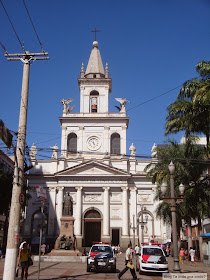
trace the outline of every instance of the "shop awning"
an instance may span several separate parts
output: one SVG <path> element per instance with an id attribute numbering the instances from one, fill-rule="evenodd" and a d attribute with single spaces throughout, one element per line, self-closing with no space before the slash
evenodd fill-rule
<path id="1" fill-rule="evenodd" d="M 196 236 L 199 237 L 210 237 L 210 233 L 205 233 L 207 234 L 203 234 Z"/>

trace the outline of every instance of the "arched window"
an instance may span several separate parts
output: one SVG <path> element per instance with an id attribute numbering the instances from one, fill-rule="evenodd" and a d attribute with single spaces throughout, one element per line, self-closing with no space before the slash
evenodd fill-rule
<path id="1" fill-rule="evenodd" d="M 68 152 L 72 153 L 76 153 L 77 151 L 77 135 L 74 133 L 70 133 L 68 136 L 68 141 L 67 145 L 68 149 L 67 147 Z"/>
<path id="2" fill-rule="evenodd" d="M 99 92 L 95 90 L 94 90 L 90 92 L 90 112 L 97 112 L 98 110 L 98 100 Z"/>
<path id="3" fill-rule="evenodd" d="M 117 133 L 113 133 L 111 136 L 111 154 L 120 154 L 120 135 Z"/>

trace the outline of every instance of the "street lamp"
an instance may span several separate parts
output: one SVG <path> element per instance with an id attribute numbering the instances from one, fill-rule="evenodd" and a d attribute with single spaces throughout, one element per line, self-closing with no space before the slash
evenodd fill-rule
<path id="1" fill-rule="evenodd" d="M 148 220 L 148 216 L 146 213 L 145 218 L 146 221 L 144 223 L 144 214 L 143 216 L 144 212 L 144 209 L 142 204 L 141 209 L 141 219 L 139 223 L 140 223 L 141 227 L 141 243 L 144 243 L 144 225 L 147 224 Z"/>
<path id="2" fill-rule="evenodd" d="M 135 246 L 135 229 L 136 231 L 137 227 L 135 227 L 135 216 L 133 213 L 133 227 L 131 223 L 130 226 L 130 227 L 133 231 L 133 250 Z"/>
<path id="3" fill-rule="evenodd" d="M 165 195 L 167 189 L 167 185 L 166 182 L 163 182 L 162 186 L 161 184 L 161 190 L 163 197 L 162 199 L 166 201 L 166 202 L 170 204 L 172 219 L 172 223 L 173 243 L 174 262 L 174 266 L 173 270 L 179 272 L 180 270 L 179 260 L 178 247 L 177 233 L 176 216 L 176 203 L 178 203 L 182 201 L 183 199 L 184 189 L 184 185 L 182 184 L 180 184 L 179 189 L 181 194 L 181 198 L 177 198 L 175 197 L 174 182 L 174 176 L 175 166 L 172 161 L 171 162 L 168 167 L 169 168 L 170 176 L 170 185 L 171 197 L 166 198 Z"/>

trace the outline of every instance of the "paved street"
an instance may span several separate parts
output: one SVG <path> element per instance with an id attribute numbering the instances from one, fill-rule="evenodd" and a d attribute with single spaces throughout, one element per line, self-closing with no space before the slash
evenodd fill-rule
<path id="1" fill-rule="evenodd" d="M 93 279 L 104 280 L 108 279 L 111 280 L 117 280 L 117 273 L 103 273 L 105 272 L 97 273 L 93 272 L 87 273 L 86 270 L 86 263 L 62 263 L 42 262 L 41 267 L 40 280 L 89 280 Z M 193 266 L 189 261 L 185 261 L 185 264 L 181 266 L 183 272 L 208 272 L 208 279 L 210 279 L 210 267 L 205 267 L 202 263 L 198 262 Z M 33 280 L 37 279 L 37 267 L 38 263 L 34 261 L 34 265 L 29 269 L 29 275 L 28 280 Z M 138 278 L 144 280 L 160 280 L 163 278 L 158 275 L 141 275 L 137 274 Z M 118 273 L 124 266 L 124 254 L 117 258 L 117 265 Z M 4 263 L 4 259 L 0 259 L 0 279 L 2 280 L 3 268 Z M 130 272 L 128 271 L 123 275 L 122 280 L 128 280 L 132 279 Z M 172 258 L 169 258 L 169 267 L 171 270 L 173 262 Z"/>

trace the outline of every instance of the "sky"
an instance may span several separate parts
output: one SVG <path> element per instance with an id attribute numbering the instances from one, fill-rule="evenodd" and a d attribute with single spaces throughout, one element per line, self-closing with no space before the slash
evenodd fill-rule
<path id="1" fill-rule="evenodd" d="M 62 115 L 63 107 L 60 100 L 70 98 L 74 98 L 72 105 L 76 105 L 73 112 L 79 112 L 79 89 L 77 80 L 83 62 L 86 68 L 94 39 L 94 33 L 90 31 L 96 28 L 101 31 L 97 33 L 97 39 L 104 67 L 107 61 L 109 65 L 109 72 L 112 79 L 112 90 L 109 101 L 109 112 L 117 112 L 115 106 L 120 104 L 114 99 L 119 97 L 126 98 L 130 103 L 126 104 L 127 114 L 130 118 L 127 134 L 127 154 L 131 143 L 135 144 L 137 155 L 150 156 L 153 143 L 160 144 L 165 142 L 165 120 L 167 113 L 167 106 L 175 100 L 182 84 L 187 80 L 197 76 L 194 65 L 203 60 L 210 60 L 209 46 L 210 42 L 210 25 L 209 21 L 210 7 L 210 0 L 204 0 L 112 0 L 101 1 L 96 0 L 25 0 L 26 4 L 40 40 L 45 51 L 49 53 L 50 60 L 40 61 L 34 61 L 30 67 L 29 95 L 26 143 L 29 147 L 34 143 L 39 148 L 44 148 L 38 154 L 38 158 L 47 158 L 51 156 L 45 149 L 57 143 L 60 148 L 61 128 L 59 119 Z M 0 53 L 0 117 L 11 131 L 17 131 L 18 127 L 23 68 L 22 61 L 6 61 L 2 47 Z M 2 0 L 4 5 L 18 35 L 26 50 L 33 52 L 41 52 L 40 46 L 22 1 L 10 0 Z M 20 44 L 0 3 L 0 40 L 9 53 L 22 53 Z M 171 139 L 180 140 L 182 133 L 171 135 Z M 6 146 L 0 142 L 0 148 Z"/>

